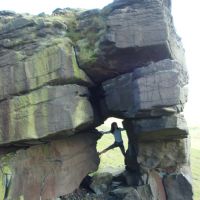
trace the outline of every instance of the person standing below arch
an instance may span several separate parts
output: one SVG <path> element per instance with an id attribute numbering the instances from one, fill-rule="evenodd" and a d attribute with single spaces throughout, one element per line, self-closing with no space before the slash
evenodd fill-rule
<path id="1" fill-rule="evenodd" d="M 99 151 L 99 155 L 100 155 L 108 151 L 117 147 L 119 147 L 124 157 L 125 155 L 125 150 L 122 137 L 121 135 L 121 131 L 125 130 L 124 129 L 119 127 L 118 126 L 116 122 L 113 122 L 111 125 L 111 129 L 110 131 L 102 132 L 100 133 L 104 134 L 108 134 L 109 133 L 113 134 L 115 141 L 114 143 L 105 149 L 100 152 Z"/>

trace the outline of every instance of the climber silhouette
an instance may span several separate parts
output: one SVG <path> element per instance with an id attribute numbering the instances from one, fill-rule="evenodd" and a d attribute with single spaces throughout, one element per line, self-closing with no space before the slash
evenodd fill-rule
<path id="1" fill-rule="evenodd" d="M 115 141 L 114 143 L 105 149 L 103 151 L 99 152 L 99 156 L 100 155 L 108 151 L 117 147 L 119 147 L 123 155 L 125 156 L 125 150 L 121 134 L 121 131 L 125 130 L 123 128 L 119 128 L 116 122 L 113 122 L 111 125 L 111 130 L 109 131 L 104 131 L 106 132 L 101 131 L 102 134 L 105 134 L 112 133 L 114 137 Z"/>

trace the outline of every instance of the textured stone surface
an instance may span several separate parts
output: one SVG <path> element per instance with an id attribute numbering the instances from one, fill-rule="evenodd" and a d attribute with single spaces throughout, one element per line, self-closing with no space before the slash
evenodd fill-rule
<path id="1" fill-rule="evenodd" d="M 16 95 L 28 92 L 31 90 L 36 89 L 44 85 L 51 84 L 58 84 L 75 83 L 89 86 L 93 85 L 88 76 L 78 67 L 73 45 L 71 41 L 67 36 L 67 19 L 52 16 L 46 17 L 29 16 L 29 15 L 22 16 L 14 15 L 13 17 L 7 16 L 3 16 L 0 21 L 1 28 L 0 29 L 0 43 L 1 47 L 0 60 L 0 100 L 7 98 L 12 95 Z"/>
<path id="2" fill-rule="evenodd" d="M 125 199 L 127 200 L 129 199 L 140 200 L 140 197 L 136 189 L 132 187 L 120 187 L 112 191 L 112 194 L 120 199 L 124 199 L 123 200 Z"/>
<path id="3" fill-rule="evenodd" d="M 190 181 L 186 178 L 184 174 L 171 174 L 173 175 L 166 176 L 164 179 L 164 184 L 168 200 L 192 200 L 193 198 L 192 186 Z"/>
<path id="4" fill-rule="evenodd" d="M 149 173 L 148 182 L 149 184 L 152 192 L 153 198 L 153 199 L 160 200 L 167 200 L 166 197 L 165 189 L 163 183 L 163 179 L 162 175 L 161 175 L 157 172 L 156 171 L 152 171 Z"/>
<path id="5" fill-rule="evenodd" d="M 78 68 L 72 46 L 67 44 L 67 40 L 60 41 L 62 42 L 51 47 L 47 47 L 34 54 L 34 55 L 29 57 L 25 60 L 20 60 L 16 52 L 11 51 L 0 57 L 0 84 L 1 88 L 0 93 L 0 98 L 1 100 L 8 97 L 12 95 L 19 95 L 17 94 L 28 92 L 32 90 L 48 84 L 56 84 L 79 83 L 83 85 L 91 85 L 92 83 L 87 76 L 82 70 Z M 6 66 L 3 66 L 4 62 Z"/>
<path id="6" fill-rule="evenodd" d="M 181 63 L 184 63 L 184 51 L 180 39 L 175 33 L 169 8 L 167 4 L 160 0 L 144 1 L 125 1 L 117 2 L 106 7 L 99 14 L 97 13 L 93 23 L 87 24 L 88 20 L 83 17 L 81 21 L 86 21 L 84 30 L 88 33 L 88 36 L 82 40 L 82 45 L 77 45 L 83 47 L 88 47 L 84 49 L 91 49 L 86 52 L 90 59 L 83 59 L 81 57 L 88 58 L 80 52 L 80 63 L 84 63 L 80 66 L 86 70 L 95 81 L 101 81 L 115 76 L 124 73 L 132 71 L 135 67 L 147 65 L 150 61 L 157 61 L 168 58 L 177 60 Z M 95 30 L 96 37 L 88 31 Z M 102 16 L 107 18 L 102 23 Z M 89 18 L 87 14 L 85 18 Z M 92 52 L 92 48 L 96 50 Z M 100 40 L 100 47 L 98 45 Z"/>
<path id="7" fill-rule="evenodd" d="M 55 10 L 51 16 L 41 12 L 38 16 L 16 13 L 8 11 L 0 11 L 0 169 L 0 198 L 15 200 L 21 199 L 28 200 L 42 199 L 47 200 L 63 199 L 59 196 L 65 196 L 77 189 L 82 179 L 90 172 L 96 170 L 99 161 L 95 149 L 96 141 L 94 131 L 90 134 L 85 133 L 97 126 L 97 120 L 103 121 L 107 117 L 118 117 L 125 120 L 124 124 L 128 134 L 129 145 L 125 160 L 126 170 L 123 174 L 123 183 L 135 187 L 129 192 L 121 191 L 124 200 L 135 199 L 146 200 L 191 199 L 191 188 L 190 181 L 188 140 L 184 138 L 189 136 L 184 118 L 181 113 L 187 100 L 187 94 L 188 74 L 185 68 L 184 53 L 180 38 L 176 35 L 171 14 L 171 0 L 114 0 L 114 2 L 101 10 L 96 9 L 87 11 L 79 9 L 64 8 Z M 118 199 L 105 194 L 110 188 L 114 187 L 109 176 L 98 179 L 93 188 L 98 193 L 103 193 L 100 199 Z M 92 198 L 99 197 L 95 194 Z"/>
<path id="8" fill-rule="evenodd" d="M 174 112 L 178 112 L 182 111 L 183 106 L 187 99 L 187 91 L 184 87 L 188 82 L 188 77 L 186 69 L 176 61 L 168 60 L 169 59 L 153 63 L 145 67 L 139 68 L 130 73 L 119 76 L 113 79 L 107 81 L 103 83 L 103 87 L 105 91 L 105 99 L 108 111 L 109 114 L 122 117 L 133 117 L 138 116 L 138 117 L 163 115 L 171 114 Z"/>
<path id="9" fill-rule="evenodd" d="M 153 195 L 151 190 L 150 185 L 144 185 L 137 187 L 137 192 L 139 193 L 140 197 L 141 200 L 153 200 Z M 128 200 L 127 198 L 126 200 Z"/>
<path id="10" fill-rule="evenodd" d="M 187 139 L 180 139 L 182 140 L 172 141 L 149 142 L 147 143 L 143 142 L 139 142 L 138 145 L 138 155 L 137 160 L 141 167 L 145 169 L 149 169 L 162 168 L 162 169 L 167 171 L 167 169 L 172 167 L 177 168 L 175 167 L 183 165 L 189 162 L 189 145 Z"/>
<path id="11" fill-rule="evenodd" d="M 0 103 L 0 144 L 15 142 L 23 140 L 31 140 L 43 138 L 49 136 L 55 136 L 55 134 L 71 135 L 78 131 L 82 130 L 91 126 L 94 121 L 94 115 L 93 110 L 90 103 L 88 99 L 89 91 L 84 87 L 73 85 L 66 85 L 64 86 L 47 86 L 23 96 L 15 97 L 9 100 L 4 101 Z"/>
<path id="12" fill-rule="evenodd" d="M 188 130 L 186 122 L 183 115 L 179 114 L 180 115 L 175 115 L 165 116 L 157 118 L 138 119 L 130 120 L 126 120 L 123 122 L 129 136 L 129 138 L 134 137 L 132 138 L 137 138 L 137 140 L 144 141 L 148 141 L 165 140 L 169 140 L 179 138 L 184 138 L 188 137 Z"/>
<path id="13" fill-rule="evenodd" d="M 100 173 L 95 175 L 94 175 L 92 179 L 92 184 L 91 182 L 90 188 L 98 195 L 104 194 L 108 192 L 111 186 L 112 180 L 113 177 L 111 173 Z"/>
<path id="14" fill-rule="evenodd" d="M 10 169 L 13 175 L 9 192 L 9 199 L 18 199 L 33 200 L 37 199 L 52 200 L 56 199 L 56 197 L 62 196 L 72 192 L 77 188 L 82 180 L 87 174 L 96 170 L 98 165 L 99 161 L 96 150 L 96 141 L 94 137 L 90 134 L 79 134 L 74 136 L 60 140 L 56 140 L 47 144 L 42 145 L 34 146 L 26 150 L 22 150 L 18 151 L 12 158 L 10 162 Z"/>

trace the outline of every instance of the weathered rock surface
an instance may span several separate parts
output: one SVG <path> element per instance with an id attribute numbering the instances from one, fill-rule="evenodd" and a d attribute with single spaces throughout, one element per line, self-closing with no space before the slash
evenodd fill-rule
<path id="1" fill-rule="evenodd" d="M 130 73 L 119 76 L 113 79 L 107 81 L 103 83 L 103 87 L 105 92 L 105 99 L 108 111 L 107 112 L 112 115 L 124 118 L 137 117 L 152 117 L 173 114 L 173 113 L 182 111 L 184 103 L 187 101 L 187 91 L 184 87 L 188 82 L 188 76 L 186 70 L 177 61 L 167 60 L 169 59 L 153 63 L 145 67 L 139 68 Z"/>
<path id="2" fill-rule="evenodd" d="M 152 192 L 153 199 L 163 200 L 167 200 L 166 197 L 165 189 L 163 183 L 163 178 L 161 174 L 161 173 L 154 171 L 152 171 L 149 173 L 148 182 Z"/>
<path id="3" fill-rule="evenodd" d="M 95 13 L 91 12 L 87 15 L 81 15 L 81 26 L 80 31 L 83 26 L 83 33 L 86 32 L 86 36 L 77 42 L 77 46 L 80 47 L 79 60 L 82 68 L 96 81 L 101 81 L 125 73 L 132 71 L 135 67 L 147 65 L 154 60 L 154 62 L 168 58 L 177 60 L 181 63 L 184 63 L 184 51 L 180 39 L 176 34 L 173 25 L 168 3 L 165 3 L 161 0 L 156 0 L 150 1 L 144 0 L 146 1 L 117 1 L 105 8 L 100 12 Z M 90 30 L 93 30 L 93 34 L 91 34 Z M 90 22 L 88 19 L 94 19 Z M 87 50 L 83 52 L 83 48 Z"/>
<path id="4" fill-rule="evenodd" d="M 165 172 L 169 168 L 175 168 L 179 166 L 181 166 L 189 162 L 189 145 L 187 139 L 180 139 L 182 140 L 168 141 L 148 142 L 149 143 L 143 142 L 139 142 L 138 145 L 138 154 L 137 158 L 138 162 L 142 168 L 147 169 L 153 169 L 160 168 L 164 170 Z"/>
<path id="5" fill-rule="evenodd" d="M 130 120 L 128 119 L 123 122 L 129 136 L 129 138 L 133 138 L 142 141 L 149 141 L 164 140 L 168 140 L 180 138 L 187 138 L 188 136 L 188 131 L 187 124 L 185 120 L 183 115 L 179 114 L 175 115 L 165 116 L 157 118 L 137 119 Z"/>
<path id="6" fill-rule="evenodd" d="M 188 74 L 185 68 L 184 53 L 180 38 L 176 35 L 171 14 L 171 0 L 116 0 L 101 10 L 94 10 L 84 11 L 80 9 L 56 9 L 51 16 L 41 12 L 38 16 L 23 15 L 8 11 L 0 11 L 0 169 L 0 198 L 14 200 L 20 199 L 29 200 L 41 199 L 47 200 L 61 198 L 77 189 L 83 178 L 90 172 L 96 170 L 99 160 L 95 149 L 96 143 L 94 127 L 107 118 L 112 116 L 121 118 L 125 120 L 124 124 L 128 134 L 129 144 L 125 159 L 126 169 L 122 182 L 133 188 L 122 197 L 114 196 L 115 200 L 120 198 L 125 200 L 134 199 L 146 200 L 155 199 L 159 200 L 174 199 L 180 200 L 192 198 L 192 191 L 190 181 L 188 139 L 188 133 L 185 120 L 181 113 L 187 100 L 187 94 Z M 114 187 L 111 181 L 112 176 L 100 177 L 93 187 L 96 193 L 101 193 L 100 198 L 113 200 L 113 196 L 108 192 Z M 95 199 L 98 195 L 90 195 L 91 199 Z M 87 197 L 86 193 L 83 198 Z"/>
<path id="7" fill-rule="evenodd" d="M 56 140 L 49 143 L 32 147 L 26 150 L 17 151 L 17 153 L 11 156 L 11 160 L 7 161 L 9 171 L 12 175 L 11 179 L 11 183 L 8 195 L 8 199 L 23 199 L 27 200 L 44 199 L 44 200 L 51 199 L 53 200 L 60 196 L 73 192 L 79 185 L 82 180 L 87 174 L 96 170 L 98 165 L 99 161 L 96 150 L 96 141 L 95 137 L 91 134 L 82 133 L 77 135 L 60 140 Z M 5 167 L 4 166 L 3 171 L 4 171 Z"/>
<path id="8" fill-rule="evenodd" d="M 45 18 L 25 16 L 11 18 L 5 17 L 6 22 L 2 23 L 3 20 L 0 21 L 1 26 L 0 33 L 0 43 L 1 47 L 0 60 L 0 100 L 7 98 L 10 96 L 28 92 L 48 84 L 62 84 L 73 83 L 92 86 L 92 83 L 88 76 L 79 68 L 72 43 L 69 38 L 63 35 L 67 33 L 67 25 L 60 19 L 53 17 Z"/>
<path id="9" fill-rule="evenodd" d="M 164 179 L 164 183 L 167 196 L 167 199 L 170 200 L 192 200 L 193 198 L 192 186 L 190 182 L 188 180 L 184 175 L 185 174 L 171 174 L 173 175 L 166 176 Z"/>
<path id="10" fill-rule="evenodd" d="M 124 199 L 123 200 L 125 199 L 127 200 L 129 199 L 140 200 L 140 197 L 136 189 L 132 187 L 120 187 L 112 191 L 112 194 L 120 199 Z"/>
<path id="11" fill-rule="evenodd" d="M 66 85 L 64 86 L 47 86 L 23 96 L 15 97 L 9 100 L 4 101 L 0 103 L 0 144 L 3 144 L 21 141 L 24 140 L 31 140 L 58 135 L 63 135 L 68 136 L 73 134 L 78 131 L 88 128 L 93 125 L 94 119 L 94 115 L 92 107 L 88 99 L 89 93 L 87 88 L 81 86 L 75 85 Z"/>
<path id="12" fill-rule="evenodd" d="M 136 188 L 132 187 L 120 187 L 117 189 L 112 191 L 112 194 L 116 196 L 118 198 L 124 200 L 131 200 L 129 199 L 138 200 L 152 200 L 153 198 L 150 187 L 148 186 L 150 185 L 142 185 L 144 186 L 140 186 Z"/>
<path id="13" fill-rule="evenodd" d="M 143 185 L 138 187 L 137 188 L 137 192 L 139 193 L 141 200 L 153 200 L 153 195 L 151 190 L 150 185 Z M 125 200 L 129 200 L 127 199 L 129 198 L 125 199 Z"/>
<path id="14" fill-rule="evenodd" d="M 91 186 L 90 184 L 90 188 L 98 195 L 99 195 L 103 194 L 108 193 L 109 190 L 111 186 L 112 180 L 113 177 L 111 173 L 99 173 L 101 174 L 97 174 L 93 176 Z"/>

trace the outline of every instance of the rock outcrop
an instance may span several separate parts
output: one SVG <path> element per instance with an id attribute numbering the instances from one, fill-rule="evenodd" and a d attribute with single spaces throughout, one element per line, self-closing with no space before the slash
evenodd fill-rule
<path id="1" fill-rule="evenodd" d="M 89 92 L 86 88 L 82 86 L 74 85 L 68 84 L 70 85 L 56 86 L 46 86 L 42 88 L 25 95 L 13 97 L 12 99 L 6 100 L 0 103 L 0 144 L 4 144 L 27 140 L 32 140 L 55 136 L 55 134 L 63 134 L 67 136 L 73 134 L 78 131 L 84 130 L 92 125 L 94 121 L 94 115 L 91 104 L 88 99 Z"/>
<path id="2" fill-rule="evenodd" d="M 57 140 L 44 144 L 31 147 L 25 150 L 20 150 L 8 157 L 5 165 L 1 166 L 2 171 L 0 173 L 1 180 L 7 178 L 7 182 L 11 181 L 9 187 L 9 193 L 6 199 L 21 199 L 21 198 L 29 200 L 42 199 L 56 199 L 56 197 L 63 196 L 74 191 L 74 189 L 78 188 L 83 178 L 90 172 L 97 170 L 99 160 L 97 156 L 95 135 L 87 134 L 82 133 L 73 137 L 65 138 L 61 140 Z M 4 156 L 1 160 L 1 165 L 5 163 L 5 159 Z M 6 175 L 10 174 L 10 181 Z"/>
<path id="3" fill-rule="evenodd" d="M 89 173 L 97 170 L 99 159 L 96 150 L 96 142 L 97 138 L 91 130 L 99 123 L 98 117 L 90 99 L 91 95 L 89 89 L 95 85 L 85 72 L 80 68 L 78 63 L 74 45 L 68 36 L 70 27 L 78 10 L 67 9 L 68 17 L 42 15 L 36 16 L 26 15 L 22 15 L 10 12 L 1 12 L 0 25 L 0 140 L 0 166 L 1 170 L 0 175 L 0 199 L 8 199 L 12 200 L 23 199 L 54 199 L 72 192 L 78 187 L 85 176 Z"/>
<path id="4" fill-rule="evenodd" d="M 105 99 L 108 111 L 108 113 L 114 113 L 112 114 L 122 118 L 145 117 L 153 117 L 176 113 L 177 112 L 182 112 L 184 104 L 187 100 L 187 90 L 185 86 L 188 82 L 188 77 L 186 69 L 182 68 L 184 67 L 176 61 L 172 60 L 163 60 L 158 62 L 151 64 L 145 67 L 138 68 L 131 73 L 120 75 L 113 79 L 103 82 L 103 87 L 105 91 Z"/>
<path id="5" fill-rule="evenodd" d="M 100 81 L 114 77 L 123 73 L 130 72 L 135 68 L 148 65 L 150 62 L 154 62 L 166 59 L 174 59 L 178 61 L 182 64 L 184 63 L 184 51 L 180 39 L 176 34 L 172 21 L 169 4 L 163 3 L 166 1 L 160 0 L 145 1 L 126 0 L 124 1 L 116 1 L 103 9 L 102 12 L 93 12 L 87 13 L 88 18 L 81 17 L 80 28 L 89 33 L 84 36 L 84 39 L 78 40 L 77 44 L 81 50 L 84 46 L 87 51 L 80 50 L 79 57 L 81 67 L 97 81 Z M 94 29 L 96 33 L 94 37 Z M 105 18 L 106 16 L 106 20 L 102 20 Z M 90 33 L 91 29 L 93 33 Z"/>
<path id="6" fill-rule="evenodd" d="M 95 147 L 97 138 L 94 128 L 99 125 L 108 117 L 121 117 L 129 139 L 129 147 L 126 154 L 125 162 L 127 171 L 125 172 L 130 191 L 123 195 L 123 199 L 137 198 L 142 199 L 170 200 L 177 199 L 181 200 L 192 199 L 192 190 L 189 163 L 189 143 L 187 126 L 183 115 L 184 105 L 187 101 L 187 92 L 188 76 L 184 59 L 184 51 L 181 41 L 175 31 L 171 14 L 171 0 L 116 0 L 101 10 L 61 9 L 56 9 L 52 15 L 41 14 L 37 16 L 33 16 L 26 14 L 21 15 L 10 11 L 0 11 L 0 169 L 0 198 L 12 200 L 22 199 L 26 200 L 37 199 L 48 200 L 67 195 L 79 187 L 82 180 L 87 174 L 96 170 L 99 160 Z"/>

